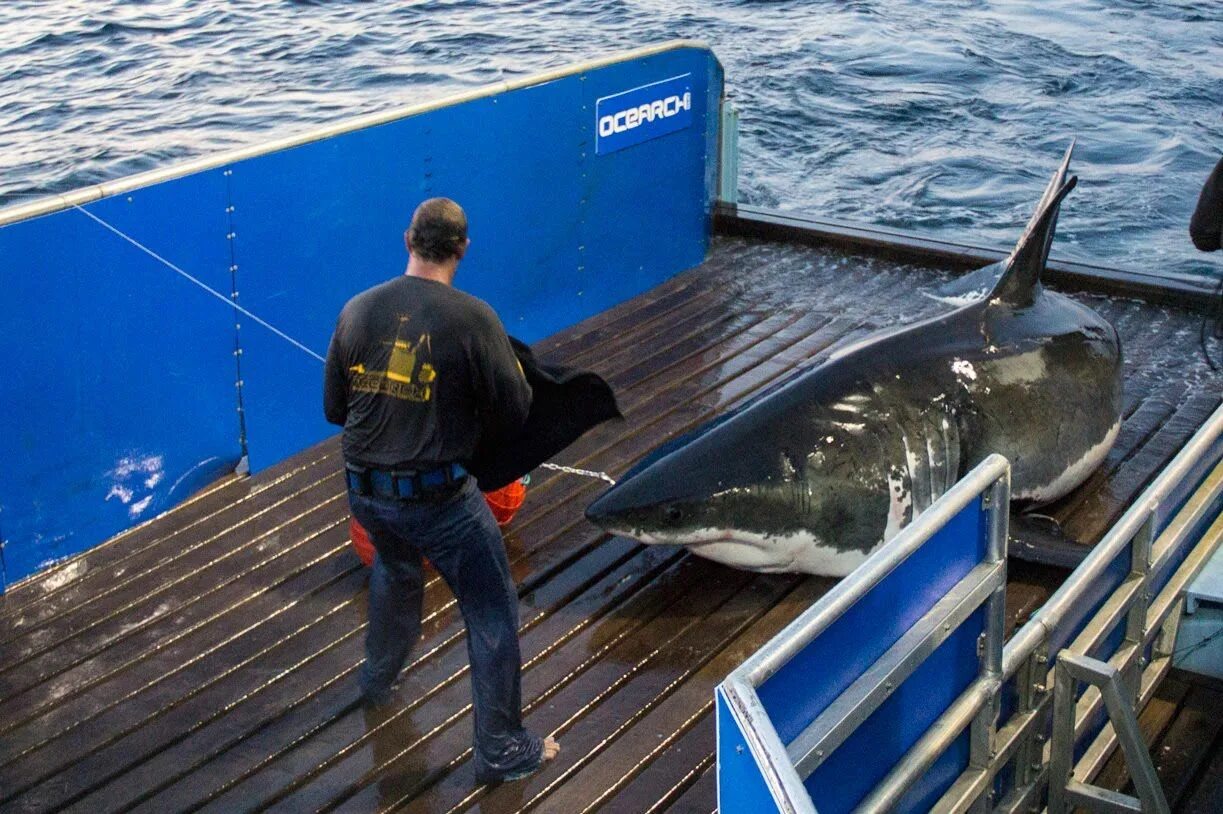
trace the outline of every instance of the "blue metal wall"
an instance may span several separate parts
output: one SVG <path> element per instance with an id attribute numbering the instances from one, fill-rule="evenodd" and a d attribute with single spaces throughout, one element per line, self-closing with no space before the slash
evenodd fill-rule
<path id="1" fill-rule="evenodd" d="M 401 235 L 417 202 L 437 194 L 455 198 L 468 210 L 473 244 L 455 282 L 495 306 L 511 334 L 533 341 L 632 296 L 703 260 L 707 248 L 715 179 L 722 70 L 710 51 L 685 46 L 237 162 L 88 205 L 88 209 L 322 354 L 342 303 L 360 290 L 402 272 L 406 259 Z M 8 581 L 13 581 L 155 514 L 233 466 L 244 452 L 236 410 L 235 332 L 242 349 L 242 398 L 251 468 L 256 471 L 335 433 L 320 417 L 321 363 L 214 300 L 75 209 L 0 227 L 0 277 L 6 292 L 0 311 L 8 328 L 0 346 L 12 372 L 0 398 L 7 425 L 0 444 L 7 465 L 0 477 L 0 528 L 4 533 Z M 676 80 L 692 93 L 687 126 L 647 123 L 625 144 L 600 142 L 596 114 L 599 100 L 665 80 Z"/>
<path id="2" fill-rule="evenodd" d="M 0 229 L 4 297 L 0 298 L 0 358 L 5 358 L 5 385 L 0 391 L 4 430 L 0 435 L 0 502 L 8 580 L 15 580 L 157 514 L 236 464 L 242 454 L 235 408 L 233 313 L 128 243 L 112 235 L 77 210 L 69 210 Z M 91 205 L 90 209 L 137 240 L 157 246 L 172 260 L 187 262 L 209 284 L 229 290 L 228 253 L 224 239 L 224 190 L 217 173 L 181 179 Z"/>
<path id="3" fill-rule="evenodd" d="M 463 104 L 237 164 L 233 169 L 238 290 L 241 304 L 323 353 L 340 307 L 354 292 L 401 272 L 406 259 L 401 234 L 416 202 L 441 194 L 458 200 L 468 211 L 472 246 L 455 282 L 494 305 L 510 332 L 529 343 L 632 296 L 703 260 L 713 199 L 720 70 L 709 51 L 684 49 Z M 252 468 L 257 470 L 330 434 L 317 409 L 318 363 L 266 332 L 243 326 L 244 393 Z M 611 153 L 596 156 L 596 101 L 603 96 L 681 74 L 691 74 L 697 88 L 693 126 Z"/>

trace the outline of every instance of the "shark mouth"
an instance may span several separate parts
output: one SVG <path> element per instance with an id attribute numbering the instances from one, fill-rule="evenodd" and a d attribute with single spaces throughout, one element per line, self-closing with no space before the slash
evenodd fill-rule
<path id="1" fill-rule="evenodd" d="M 766 534 L 738 529 L 701 528 L 671 535 L 626 529 L 610 529 L 611 533 L 654 545 L 680 545 L 705 558 L 737 568 L 761 572 L 802 572 L 827 576 L 845 576 L 865 560 L 870 552 L 854 549 L 846 549 L 829 544 L 810 532 L 801 530 L 787 534 Z"/>

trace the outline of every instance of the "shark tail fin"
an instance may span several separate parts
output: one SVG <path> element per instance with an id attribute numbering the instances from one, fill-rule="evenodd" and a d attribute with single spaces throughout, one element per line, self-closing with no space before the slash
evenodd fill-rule
<path id="1" fill-rule="evenodd" d="M 1012 305 L 1023 305 L 1030 302 L 1048 258 L 1054 235 L 1061 202 L 1077 183 L 1077 176 L 1067 176 L 1069 163 L 1074 147 L 1073 139 L 1060 165 L 1053 175 L 1015 248 L 1004 263 L 1004 270 L 988 299 L 997 299 Z"/>

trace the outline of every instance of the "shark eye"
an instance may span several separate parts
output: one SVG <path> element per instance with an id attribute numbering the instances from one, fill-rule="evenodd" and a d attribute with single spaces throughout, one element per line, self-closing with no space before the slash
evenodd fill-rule
<path id="1" fill-rule="evenodd" d="M 684 513 L 680 507 L 672 504 L 665 507 L 663 514 L 665 519 L 670 523 L 678 523 L 683 519 Z"/>

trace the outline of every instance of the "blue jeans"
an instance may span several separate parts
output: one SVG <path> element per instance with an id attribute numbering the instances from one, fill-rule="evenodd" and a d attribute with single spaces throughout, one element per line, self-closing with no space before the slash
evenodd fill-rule
<path id="1" fill-rule="evenodd" d="M 423 592 L 422 555 L 428 558 L 454 593 L 466 625 L 474 710 L 474 746 L 476 778 L 483 783 L 536 767 L 541 760 L 542 740 L 524 729 L 521 720 L 521 660 L 518 638 L 518 599 L 499 529 L 473 478 L 469 479 L 450 496 L 408 501 L 348 493 L 352 513 L 367 531 L 376 551 L 369 586 L 369 622 L 366 640 L 366 659 L 360 678 L 364 696 L 374 702 L 389 700 L 391 688 L 420 634 Z"/>

